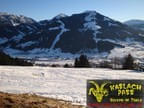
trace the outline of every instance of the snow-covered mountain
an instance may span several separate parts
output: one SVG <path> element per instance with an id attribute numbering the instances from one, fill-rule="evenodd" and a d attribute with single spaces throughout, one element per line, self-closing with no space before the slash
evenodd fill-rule
<path id="1" fill-rule="evenodd" d="M 132 28 L 143 30 L 144 32 L 144 20 L 129 20 L 125 22 L 123 22 L 129 26 L 134 27 Z"/>
<path id="2" fill-rule="evenodd" d="M 0 24 L 3 25 L 1 24 L 6 25 L 13 25 L 14 26 L 19 25 L 23 23 L 24 24 L 32 24 L 37 22 L 32 19 L 27 17 L 26 17 L 22 15 L 18 15 L 20 16 L 11 14 L 0 12 Z"/>
<path id="3" fill-rule="evenodd" d="M 132 48 L 140 50 L 143 46 L 144 40 L 144 33 L 143 31 L 134 29 L 120 22 L 114 20 L 94 11 L 87 11 L 79 14 L 74 14 L 70 16 L 68 16 L 64 14 L 60 14 L 52 19 L 50 20 L 45 20 L 37 22 L 33 19 L 22 16 L 18 16 L 14 15 L 1 13 L 0 15 L 3 19 L 4 20 L 0 19 L 0 43 L 1 49 L 10 54 L 15 56 L 20 55 L 26 55 L 34 57 L 35 56 L 40 56 L 42 57 L 47 56 L 51 57 L 52 56 L 62 56 L 60 55 L 70 56 L 74 54 L 83 53 L 92 54 L 96 55 L 97 54 L 104 53 L 108 54 L 115 49 L 124 49 L 129 47 Z M 6 16 L 8 17 L 3 17 Z"/>
<path id="4" fill-rule="evenodd" d="M 66 17 L 67 17 L 67 15 L 62 13 L 59 14 L 52 19 L 60 19 Z"/>

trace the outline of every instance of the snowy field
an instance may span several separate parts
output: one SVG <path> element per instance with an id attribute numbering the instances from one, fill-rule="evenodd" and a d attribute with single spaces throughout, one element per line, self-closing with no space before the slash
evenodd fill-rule
<path id="1" fill-rule="evenodd" d="M 127 71 L 121 70 L 100 69 L 98 68 L 85 68 L 81 69 L 73 68 L 61 68 L 41 67 L 35 67 L 37 66 L 31 67 L 24 67 L 0 66 L 0 91 L 12 93 L 35 93 L 39 95 L 44 96 L 72 101 L 74 103 L 85 105 L 86 103 L 86 80 L 89 79 L 144 79 L 144 73 L 140 73 L 128 70 Z"/>

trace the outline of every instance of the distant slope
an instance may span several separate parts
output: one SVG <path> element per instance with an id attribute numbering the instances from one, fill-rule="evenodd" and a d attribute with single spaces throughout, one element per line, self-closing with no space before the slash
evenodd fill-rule
<path id="1" fill-rule="evenodd" d="M 129 20 L 123 23 L 128 24 L 126 25 L 130 26 L 136 29 L 144 30 L 144 20 Z"/>

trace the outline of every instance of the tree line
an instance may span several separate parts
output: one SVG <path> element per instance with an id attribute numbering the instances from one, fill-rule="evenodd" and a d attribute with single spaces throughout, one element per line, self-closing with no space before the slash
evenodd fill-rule
<path id="1" fill-rule="evenodd" d="M 33 66 L 33 64 L 31 62 L 27 62 L 26 60 L 18 58 L 13 58 L 3 52 L 0 52 L 0 65 L 7 65 L 20 66 Z"/>
<path id="2" fill-rule="evenodd" d="M 120 69 L 126 69 L 133 70 L 137 68 L 138 66 L 138 65 L 134 63 L 134 57 L 130 54 L 129 54 L 123 58 L 119 59 L 118 58 L 114 58 L 111 62 L 105 61 L 100 62 L 97 67 L 103 68 L 107 68 Z M 75 59 L 74 63 L 74 67 L 78 68 L 85 67 L 92 67 L 91 63 L 89 61 L 87 56 L 85 55 L 80 55 L 80 57 Z M 120 66 L 122 67 L 117 67 Z"/>

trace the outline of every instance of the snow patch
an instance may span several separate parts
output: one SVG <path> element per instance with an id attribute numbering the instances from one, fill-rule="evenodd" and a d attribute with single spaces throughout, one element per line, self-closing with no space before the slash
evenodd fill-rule
<path id="1" fill-rule="evenodd" d="M 100 26 L 96 25 L 96 22 L 87 22 L 89 23 L 86 23 L 85 22 L 84 27 L 88 29 L 85 30 L 90 29 L 88 30 L 93 30 L 93 31 L 97 30 L 101 28 Z"/>
<path id="2" fill-rule="evenodd" d="M 18 23 L 17 23 L 12 20 L 10 20 L 13 26 L 18 26 L 20 24 Z"/>
<path id="3" fill-rule="evenodd" d="M 89 12 L 89 15 L 85 17 L 86 24 L 85 22 L 84 25 L 84 31 L 88 30 L 92 30 L 94 33 L 93 32 L 94 37 L 93 38 L 96 42 L 97 44 L 97 38 L 96 37 L 97 33 L 101 33 L 97 30 L 101 29 L 101 26 L 97 25 L 96 18 L 96 14 L 98 13 L 94 12 Z"/>
<path id="4" fill-rule="evenodd" d="M 25 35 L 25 34 L 19 31 L 19 34 L 11 38 L 10 40 L 15 40 L 13 41 L 19 42 Z"/>
<path id="5" fill-rule="evenodd" d="M 144 48 L 140 45 L 135 45 L 133 46 L 127 46 L 124 48 L 115 48 L 112 50 L 111 51 L 111 52 L 108 57 L 109 58 L 114 58 L 115 57 L 122 58 L 129 54 L 131 54 L 134 58 L 141 59 L 141 60 L 144 59 L 144 55 L 143 57 L 144 53 Z"/>
<path id="6" fill-rule="evenodd" d="M 33 41 L 28 41 L 30 42 L 23 43 L 17 46 L 19 47 L 20 45 L 20 47 L 25 48 L 25 47 L 33 45 L 33 44 L 37 44 L 39 42 Z"/>
<path id="7" fill-rule="evenodd" d="M 118 24 L 110 22 L 108 22 L 108 26 L 120 26 Z"/>
<path id="8" fill-rule="evenodd" d="M 59 27 L 51 27 L 53 28 L 49 28 L 49 30 L 57 30 L 61 28 Z"/>
<path id="9" fill-rule="evenodd" d="M 116 40 L 108 39 L 97 39 L 97 41 L 107 41 L 113 43 L 115 43 L 116 45 L 117 41 Z"/>
<path id="10" fill-rule="evenodd" d="M 134 41 L 134 39 L 132 38 L 128 38 L 128 37 L 124 40 L 126 40 L 126 42 L 130 43 Z"/>
<path id="11" fill-rule="evenodd" d="M 41 59 L 52 60 L 52 59 L 57 60 L 64 60 L 62 59 L 67 60 L 65 59 L 69 60 L 73 59 L 73 60 L 77 57 L 78 57 L 82 54 L 84 54 L 91 58 L 95 58 L 98 59 L 106 57 L 109 54 L 107 53 L 98 53 L 98 50 L 97 49 L 93 49 L 86 51 L 88 52 L 84 51 L 85 52 L 81 51 L 78 53 L 77 54 L 67 53 L 62 52 L 60 49 L 53 49 L 51 50 L 47 48 L 36 48 L 25 52 L 25 51 L 18 50 L 10 48 L 6 48 L 4 51 L 8 54 L 14 57 L 16 57 L 28 59 L 36 59 L 41 61 Z M 64 61 L 63 63 L 65 63 Z"/>
<path id="12" fill-rule="evenodd" d="M 4 37 L 5 38 L 0 38 L 0 44 L 6 43 L 8 40 L 8 39 Z"/>
<path id="13" fill-rule="evenodd" d="M 144 34 L 139 33 L 139 35 L 144 37 Z M 144 29 L 143 28 L 143 30 L 144 30 Z"/>
<path id="14" fill-rule="evenodd" d="M 18 57 L 18 55 L 20 55 L 24 53 L 25 52 L 20 50 L 14 49 L 8 47 L 3 50 L 5 53 L 14 57 Z"/>
<path id="15" fill-rule="evenodd" d="M 58 58 L 60 57 L 61 58 L 75 58 L 76 55 L 74 55 L 70 53 L 64 53 L 60 51 L 62 50 L 58 49 L 44 49 L 36 48 L 27 52 L 29 53 L 29 56 L 33 58 L 33 57 L 46 58 L 52 58 L 50 59 L 55 58 L 59 59 Z"/>
<path id="16" fill-rule="evenodd" d="M 58 35 L 57 35 L 50 48 L 50 49 L 54 49 L 54 48 L 56 44 L 59 40 L 61 35 L 65 32 L 69 31 L 69 29 L 67 29 L 66 30 L 65 25 L 62 21 L 58 20 L 58 23 L 60 23 L 59 29 L 60 27 L 61 31 Z"/>
<path id="17" fill-rule="evenodd" d="M 86 24 L 85 22 L 84 25 L 84 26 L 87 31 L 87 29 L 91 30 L 96 31 L 101 28 L 98 24 L 97 26 L 96 19 L 96 12 L 92 12 L 90 13 L 89 14 L 89 15 L 85 17 Z"/>
<path id="18" fill-rule="evenodd" d="M 107 21 L 108 22 L 108 26 L 118 26 L 118 24 L 114 23 L 112 19 L 109 18 L 104 16 L 104 21 Z"/>
<path id="19" fill-rule="evenodd" d="M 104 17 L 104 21 L 112 21 L 110 18 L 106 17 Z"/>
<path id="20" fill-rule="evenodd" d="M 67 17 L 67 15 L 62 13 L 60 14 L 53 18 L 58 19 L 62 18 Z"/>

